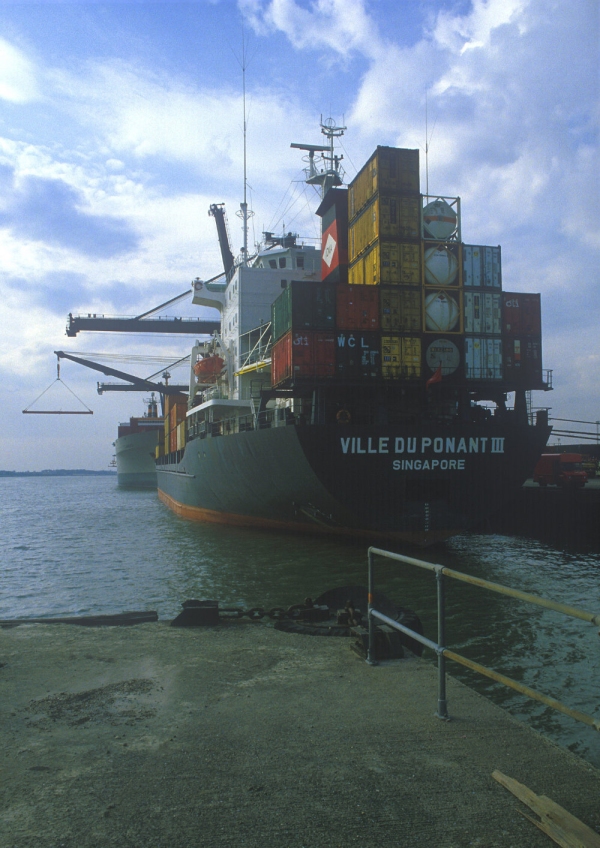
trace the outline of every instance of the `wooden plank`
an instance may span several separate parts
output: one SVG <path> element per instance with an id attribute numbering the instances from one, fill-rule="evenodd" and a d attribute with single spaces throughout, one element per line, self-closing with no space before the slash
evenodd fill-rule
<path id="1" fill-rule="evenodd" d="M 546 796 L 538 796 L 528 787 L 496 770 L 492 774 L 493 778 L 524 803 L 540 817 L 541 821 L 532 818 L 520 810 L 522 814 L 563 848 L 600 848 L 600 836 L 594 831 L 558 804 Z"/>
<path id="2" fill-rule="evenodd" d="M 568 829 L 582 840 L 588 840 L 592 839 L 591 845 L 595 848 L 600 848 L 600 835 L 599 835 L 566 810 L 546 796 L 539 796 L 540 800 L 546 808 L 546 818 L 564 828 Z"/>
<path id="3" fill-rule="evenodd" d="M 553 840 L 557 844 L 563 848 L 586 848 L 590 844 L 583 841 L 564 830 L 556 824 L 547 819 L 538 820 L 531 817 L 521 810 L 519 810 L 520 815 L 527 819 Z"/>
<path id="4" fill-rule="evenodd" d="M 536 807 L 538 796 L 526 786 L 520 783 L 513 778 L 506 776 L 501 771 L 496 770 L 492 773 L 492 777 L 533 810 L 537 812 Z"/>

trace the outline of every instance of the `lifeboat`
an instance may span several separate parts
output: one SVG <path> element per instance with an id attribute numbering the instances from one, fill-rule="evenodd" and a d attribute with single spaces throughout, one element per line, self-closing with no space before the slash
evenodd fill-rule
<path id="1" fill-rule="evenodd" d="M 212 355 L 199 360 L 195 364 L 193 369 L 200 382 L 210 382 L 216 380 L 223 368 L 224 363 L 224 359 L 217 355 Z"/>

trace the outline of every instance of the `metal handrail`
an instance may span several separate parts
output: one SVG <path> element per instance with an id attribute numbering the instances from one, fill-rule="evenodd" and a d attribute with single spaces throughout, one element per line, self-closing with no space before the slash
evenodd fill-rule
<path id="1" fill-rule="evenodd" d="M 546 705 L 600 731 L 600 720 L 565 705 L 560 702 L 452 651 L 445 646 L 445 607 L 444 576 L 552 610 L 600 626 L 600 614 L 595 614 L 479 578 L 439 565 L 370 546 L 368 550 L 368 618 L 369 630 L 367 660 L 368 665 L 378 665 L 375 654 L 376 619 L 409 636 L 435 652 L 438 658 L 438 706 L 436 715 L 443 720 L 449 720 L 446 697 L 445 662 L 446 658 L 458 663 Z M 436 643 L 374 609 L 374 556 L 378 556 L 418 567 L 435 573 L 437 588 L 438 639 Z"/>

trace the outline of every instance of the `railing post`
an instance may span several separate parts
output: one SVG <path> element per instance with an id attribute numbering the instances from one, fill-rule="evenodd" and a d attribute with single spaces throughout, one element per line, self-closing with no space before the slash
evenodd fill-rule
<path id="1" fill-rule="evenodd" d="M 370 665 L 377 665 L 375 643 L 376 637 L 375 620 L 372 615 L 374 591 L 374 572 L 373 553 L 370 547 L 368 553 L 368 648 L 366 662 Z"/>
<path id="2" fill-rule="evenodd" d="M 437 639 L 438 647 L 438 707 L 436 715 L 441 719 L 448 720 L 448 716 L 446 695 L 445 658 L 443 652 L 445 648 L 445 609 L 444 578 L 443 573 L 441 568 L 436 568 L 437 597 L 438 637 Z"/>

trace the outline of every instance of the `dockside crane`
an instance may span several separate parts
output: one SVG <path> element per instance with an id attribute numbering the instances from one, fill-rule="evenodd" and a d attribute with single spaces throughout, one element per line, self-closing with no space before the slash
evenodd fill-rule
<path id="1" fill-rule="evenodd" d="M 189 385 L 184 385 L 168 384 L 165 376 L 165 383 L 156 383 L 116 369 L 92 361 L 63 351 L 53 351 L 60 362 L 61 358 L 70 360 L 93 370 L 95 370 L 108 376 L 113 376 L 125 381 L 131 385 L 120 389 L 121 391 L 125 390 L 138 391 L 154 391 L 158 393 L 162 396 L 167 395 L 176 395 L 189 391 Z M 107 390 L 106 387 L 102 390 Z"/>
<path id="2" fill-rule="evenodd" d="M 208 215 L 214 217 L 217 229 L 217 234 L 226 278 L 228 278 L 234 266 L 234 258 L 231 250 L 224 203 L 218 204 L 210 204 Z"/>
<path id="3" fill-rule="evenodd" d="M 191 318 L 170 317 L 155 318 L 151 317 L 164 308 L 190 296 L 190 289 L 157 306 L 135 317 L 120 317 L 91 314 L 74 316 L 69 312 L 66 330 L 67 337 L 75 337 L 81 331 L 143 333 L 154 333 L 181 334 L 194 336 L 203 335 L 210 335 L 220 330 L 220 321 Z M 206 282 L 214 282 L 223 276 L 222 272 Z"/>

